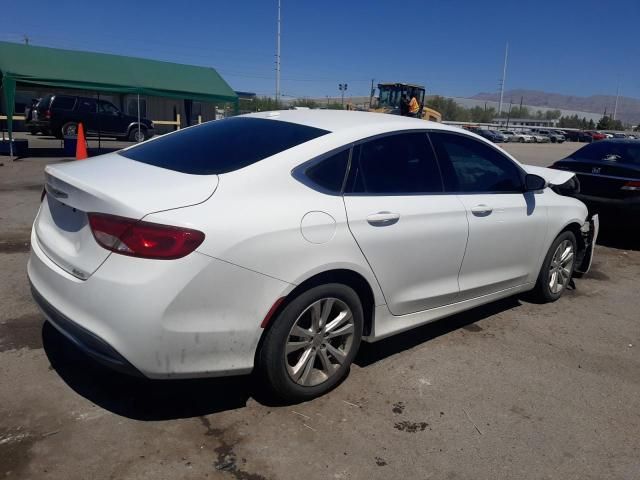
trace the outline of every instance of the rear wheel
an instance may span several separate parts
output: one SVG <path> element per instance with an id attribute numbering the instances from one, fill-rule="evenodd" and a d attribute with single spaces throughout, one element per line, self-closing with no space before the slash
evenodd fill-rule
<path id="1" fill-rule="evenodd" d="M 540 271 L 535 288 L 532 293 L 534 299 L 543 303 L 556 301 L 563 294 L 572 278 L 576 254 L 576 239 L 574 234 L 568 230 L 560 234 L 555 240 L 551 246 L 546 256 Z"/>
<path id="2" fill-rule="evenodd" d="M 525 143 L 525 139 L 522 137 L 520 138 L 519 139 L 519 143 Z"/>
<path id="3" fill-rule="evenodd" d="M 358 295 L 350 287 L 340 284 L 326 284 L 311 289 L 301 294 L 287 305 L 273 322 L 266 334 L 257 357 L 257 371 L 266 387 L 278 398 L 287 402 L 305 401 L 323 394 L 335 387 L 348 373 L 361 341 L 363 325 L 363 310 Z"/>
<path id="4" fill-rule="evenodd" d="M 61 130 L 61 134 L 63 137 L 68 136 L 76 136 L 78 132 L 78 124 L 75 122 L 67 122 L 62 126 Z"/>

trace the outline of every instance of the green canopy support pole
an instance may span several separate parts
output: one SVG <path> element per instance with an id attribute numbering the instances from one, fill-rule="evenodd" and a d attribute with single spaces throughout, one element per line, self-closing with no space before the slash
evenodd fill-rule
<path id="1" fill-rule="evenodd" d="M 6 107 L 7 125 L 9 140 L 10 154 L 10 158 L 13 159 L 13 137 L 12 133 L 13 123 L 13 118 L 15 106 L 15 96 L 16 84 L 15 79 L 4 72 L 2 79 L 2 85 L 4 94 L 4 98 Z"/>

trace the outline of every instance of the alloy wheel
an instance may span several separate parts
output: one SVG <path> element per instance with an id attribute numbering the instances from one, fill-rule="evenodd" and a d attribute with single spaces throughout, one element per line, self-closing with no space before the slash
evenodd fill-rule
<path id="1" fill-rule="evenodd" d="M 564 240 L 559 244 L 554 253 L 550 264 L 548 278 L 548 283 L 550 291 L 554 294 L 560 293 L 567 285 L 571 277 L 574 259 L 574 247 L 572 242 L 568 240 Z"/>
<path id="2" fill-rule="evenodd" d="M 336 374 L 347 358 L 353 345 L 355 325 L 352 311 L 345 302 L 336 298 L 323 298 L 312 303 L 298 316 L 289 333 L 285 347 L 284 358 L 288 374 L 293 381 L 299 385 L 306 386 L 313 386 L 321 384 Z"/>

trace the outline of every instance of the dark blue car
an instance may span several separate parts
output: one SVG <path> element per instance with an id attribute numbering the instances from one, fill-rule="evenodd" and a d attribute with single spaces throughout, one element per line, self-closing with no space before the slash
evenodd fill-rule
<path id="1" fill-rule="evenodd" d="M 609 139 L 593 143 L 583 147 L 564 159 L 554 163 L 551 168 L 574 171 L 580 183 L 580 191 L 574 195 L 588 205 L 591 211 L 600 212 L 605 211 L 613 213 L 631 212 L 640 213 L 640 140 L 618 139 Z"/>

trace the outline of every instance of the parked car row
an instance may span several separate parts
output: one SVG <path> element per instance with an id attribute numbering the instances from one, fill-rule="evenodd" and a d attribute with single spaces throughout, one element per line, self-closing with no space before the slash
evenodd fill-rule
<path id="1" fill-rule="evenodd" d="M 621 132 L 613 133 L 605 133 L 597 131 L 562 130 L 558 129 L 545 128 L 525 129 L 520 130 L 510 129 L 486 129 L 475 127 L 465 127 L 469 130 L 495 143 L 509 142 L 528 143 L 562 143 L 565 141 L 569 141 L 590 143 L 601 140 L 613 138 L 626 139 L 633 139 L 640 138 L 640 134 L 636 135 Z"/>
<path id="2" fill-rule="evenodd" d="M 110 136 L 121 139 L 127 139 L 131 141 L 143 141 L 154 136 L 154 125 L 149 119 L 141 118 L 138 126 L 138 117 L 126 115 L 110 102 L 93 98 L 68 95 L 47 95 L 40 99 L 35 99 L 25 112 L 25 125 L 32 134 L 42 133 L 60 138 L 77 134 L 78 123 L 82 123 L 87 135 L 97 135 Z"/>

